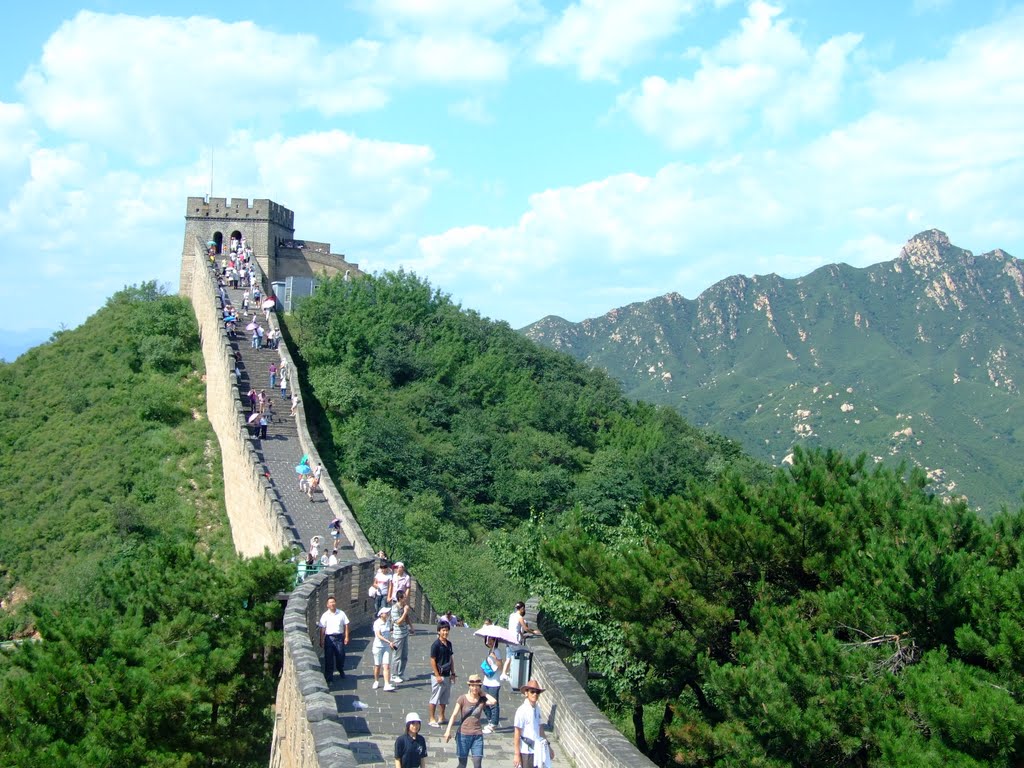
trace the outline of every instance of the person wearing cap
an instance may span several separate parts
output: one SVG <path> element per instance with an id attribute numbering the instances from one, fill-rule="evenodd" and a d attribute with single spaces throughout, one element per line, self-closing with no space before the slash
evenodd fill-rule
<path id="1" fill-rule="evenodd" d="M 335 661 L 341 678 L 345 677 L 344 667 L 345 661 L 345 647 L 349 642 L 349 620 L 344 611 L 338 610 L 335 596 L 329 596 L 327 600 L 327 609 L 321 616 L 318 624 L 320 629 L 319 633 L 320 645 L 324 650 L 325 677 L 329 685 L 332 680 L 335 666 Z"/>
<path id="2" fill-rule="evenodd" d="M 445 743 L 450 740 L 452 730 L 457 719 L 461 720 L 457 736 L 457 748 L 458 768 L 467 768 L 467 761 L 472 758 L 474 768 L 482 768 L 484 732 L 482 726 L 482 721 L 485 717 L 485 711 L 497 703 L 493 697 L 482 691 L 482 677 L 478 674 L 471 674 L 468 679 L 468 692 L 457 699 L 444 736 Z"/>
<path id="3" fill-rule="evenodd" d="M 520 689 L 525 697 L 524 703 L 517 709 L 514 720 L 513 745 L 514 750 L 513 765 L 523 768 L 541 768 L 543 750 L 546 749 L 550 758 L 554 758 L 554 751 L 544 738 L 544 728 L 538 703 L 540 694 L 545 690 L 532 678 Z"/>
<path id="4" fill-rule="evenodd" d="M 415 712 L 409 712 L 405 719 L 405 732 L 396 739 L 394 750 L 395 768 L 427 768 L 427 746 L 424 737 L 419 734 L 421 723 L 419 715 Z"/>
<path id="5" fill-rule="evenodd" d="M 390 609 L 386 606 L 379 609 L 376 621 L 373 625 L 374 638 L 372 649 L 374 662 L 373 669 L 374 682 L 372 686 L 374 690 L 380 688 L 379 675 L 383 668 L 384 685 L 383 690 L 389 692 L 397 690 L 390 679 L 390 670 L 391 654 L 394 648 L 394 643 L 391 637 L 390 616 Z"/>
<path id="6" fill-rule="evenodd" d="M 394 563 L 387 600 L 388 604 L 393 603 L 398 600 L 397 595 L 398 591 L 403 591 L 408 595 L 411 585 L 411 578 L 406 570 L 403 562 L 399 561 Z"/>
<path id="7" fill-rule="evenodd" d="M 429 719 L 428 724 L 432 727 L 439 727 L 441 722 L 445 719 L 445 712 L 450 696 L 451 683 L 456 676 L 454 670 L 454 656 L 453 647 L 448 638 L 450 626 L 447 622 L 439 621 L 437 630 L 438 638 L 431 644 L 430 655 L 430 661 L 432 670 L 431 687 L 431 694 L 429 702 Z"/>

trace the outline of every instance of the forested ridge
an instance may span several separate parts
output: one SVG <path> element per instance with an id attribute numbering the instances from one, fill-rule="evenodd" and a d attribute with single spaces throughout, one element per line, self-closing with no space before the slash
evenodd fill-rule
<path id="1" fill-rule="evenodd" d="M 37 766 L 244 766 L 265 765 L 281 637 L 264 626 L 281 614 L 275 594 L 289 586 L 288 568 L 276 558 L 237 559 L 224 510 L 221 463 L 215 436 L 205 416 L 203 367 L 196 322 L 187 300 L 166 296 L 152 283 L 122 290 L 80 328 L 64 331 L 11 364 L 0 364 L 0 594 L 4 594 L 3 638 L 41 639 L 0 652 L 0 765 Z"/>
<path id="2" fill-rule="evenodd" d="M 1024 515 L 1006 511 L 986 522 L 960 504 L 947 504 L 925 493 L 922 475 L 870 466 L 832 451 L 796 452 L 794 467 L 773 472 L 741 455 L 734 443 L 691 427 L 670 410 L 627 401 L 610 378 L 527 342 L 507 327 L 465 311 L 416 276 L 398 272 L 351 282 L 328 280 L 287 322 L 300 351 L 300 370 L 318 403 L 309 403 L 323 454 L 344 487 L 371 542 L 408 561 L 438 607 L 500 620 L 513 598 L 533 592 L 590 666 L 592 696 L 661 766 L 1017 765 L 1023 755 L 1021 565 Z"/>

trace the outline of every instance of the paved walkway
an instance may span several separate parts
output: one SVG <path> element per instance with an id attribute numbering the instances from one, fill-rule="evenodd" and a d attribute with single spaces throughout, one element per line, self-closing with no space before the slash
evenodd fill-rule
<path id="1" fill-rule="evenodd" d="M 430 766 L 456 766 L 455 736 L 446 744 L 443 739 L 444 727 L 432 728 L 427 725 L 431 670 L 428 649 L 437 635 L 433 625 L 415 624 L 416 633 L 410 636 L 409 661 L 404 679 L 395 692 L 386 692 L 381 688 L 373 691 L 372 631 L 368 629 L 357 631 L 352 635 L 346 658 L 346 677 L 342 680 L 336 676 L 331 688 L 335 695 L 343 723 L 359 765 L 394 768 L 393 747 L 395 738 L 403 732 L 405 714 L 415 710 L 423 720 L 422 734 L 427 742 Z M 512 761 L 512 718 L 524 697 L 504 682 L 499 695 L 500 721 L 495 733 L 485 736 L 483 765 L 509 767 Z M 481 639 L 473 635 L 473 628 L 453 628 L 450 635 L 455 654 L 456 679 L 447 713 L 449 718 L 457 696 L 467 692 L 466 679 L 478 669 L 486 653 Z M 559 750 L 557 740 L 552 738 L 557 759 Z"/>
<path id="2" fill-rule="evenodd" d="M 393 741 L 403 731 L 406 712 L 415 711 L 423 718 L 422 736 L 427 740 L 431 766 L 456 766 L 455 739 L 446 744 L 443 739 L 444 729 L 427 726 L 430 683 L 429 647 L 436 637 L 435 625 L 417 624 L 410 638 L 409 661 L 404 681 L 394 693 L 372 688 L 372 628 L 354 631 L 346 659 L 346 679 L 335 678 L 331 686 L 358 765 L 393 768 Z M 282 399 L 279 387 L 269 385 L 269 363 L 281 364 L 277 350 L 251 348 L 251 333 L 240 330 L 255 318 L 267 329 L 262 311 L 253 318 L 251 308 L 249 318 L 239 314 L 238 329 L 232 348 L 241 354 L 239 390 L 246 412 L 250 406 L 245 396 L 249 389 L 265 390 L 273 403 L 273 415 L 266 440 L 250 439 L 284 510 L 306 546 L 313 535 L 320 535 L 325 543 L 331 541 L 327 527 L 333 516 L 323 495 L 316 494 L 312 503 L 298 488 L 298 477 L 294 469 L 302 457 L 294 416 L 290 416 L 290 399 Z M 484 766 L 512 765 L 512 717 L 524 698 L 505 682 L 499 696 L 501 719 L 495 733 L 485 736 Z M 466 678 L 477 671 L 485 655 L 483 643 L 470 628 L 453 628 L 450 638 L 454 648 L 457 680 L 452 692 L 451 705 L 467 689 Z M 243 290 L 227 288 L 228 299 L 240 314 Z M 352 545 L 343 538 L 339 540 L 339 556 L 342 561 L 351 557 Z M 294 383 L 294 372 L 290 372 L 289 383 Z M 552 740 L 558 753 L 556 735 Z"/>
<path id="3" fill-rule="evenodd" d="M 264 390 L 273 405 L 272 419 L 268 427 L 268 437 L 263 440 L 250 438 L 272 486 L 306 549 L 313 535 L 321 535 L 321 553 L 332 540 L 327 529 L 333 515 L 325 498 L 321 493 L 315 494 L 313 503 L 298 487 L 298 476 L 294 469 L 302 458 L 303 450 L 299 442 L 295 420 L 290 414 L 292 389 L 288 389 L 288 397 L 282 399 L 278 381 L 272 388 L 269 381 L 269 367 L 272 362 L 279 368 L 282 361 L 277 350 L 267 348 L 253 349 L 251 345 L 251 333 L 242 329 L 252 321 L 258 321 L 265 331 L 269 328 L 262 311 L 257 311 L 254 318 L 251 306 L 248 317 L 239 314 L 236 335 L 231 348 L 241 354 L 239 390 L 245 412 L 249 412 L 249 403 L 246 395 L 251 387 L 258 392 Z M 227 288 L 228 299 L 240 314 L 243 290 Z M 343 537 L 338 540 L 339 559 L 344 560 L 349 558 L 353 549 L 350 543 Z M 290 387 L 296 380 L 295 371 L 288 371 Z"/>

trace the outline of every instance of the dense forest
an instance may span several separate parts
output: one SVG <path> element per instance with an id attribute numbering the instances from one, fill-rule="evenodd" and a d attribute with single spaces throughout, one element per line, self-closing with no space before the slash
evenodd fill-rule
<path id="1" fill-rule="evenodd" d="M 465 311 L 415 276 L 397 272 L 351 282 L 330 280 L 290 318 L 287 329 L 297 343 L 322 453 L 340 478 L 371 542 L 408 561 L 440 609 L 452 607 L 474 618 L 502 618 L 512 600 L 530 591 L 590 666 L 592 695 L 659 765 L 713 766 L 1017 765 L 1024 756 L 1022 568 L 1024 513 L 1002 513 L 987 523 L 961 505 L 944 503 L 925 493 L 922 476 L 865 465 L 834 452 L 797 453 L 792 468 L 772 471 L 749 460 L 729 441 L 693 428 L 672 411 L 626 400 L 610 378 L 527 342 L 508 327 Z"/>
<path id="2" fill-rule="evenodd" d="M 735 443 L 690 427 L 672 410 L 628 402 L 612 378 L 590 370 L 565 355 L 540 348 L 508 327 L 462 310 L 428 283 L 401 271 L 355 281 L 329 280 L 286 323 L 299 349 L 301 368 L 321 410 L 306 408 L 318 422 L 322 454 L 336 478 L 340 476 L 370 543 L 409 563 L 439 609 L 453 608 L 474 618 L 505 616 L 525 588 L 494 562 L 519 539 L 532 515 L 558 520 L 573 509 L 602 525 L 615 525 L 648 496 L 663 497 L 719 475 L 729 465 L 741 466 L 748 474 L 764 470 L 743 457 Z"/>
<path id="3" fill-rule="evenodd" d="M 0 526 L 0 592 L 4 597 L 0 623 L 3 638 L 25 640 L 0 652 L 0 765 L 35 766 L 211 765 L 216 767 L 265 765 L 281 637 L 265 628 L 281 614 L 275 594 L 289 586 L 288 567 L 270 556 L 243 562 L 235 556 L 224 508 L 221 464 L 215 437 L 205 415 L 203 368 L 196 322 L 187 300 L 167 296 L 152 283 L 122 290 L 80 328 L 63 332 L 9 364 L 0 364 Z"/>

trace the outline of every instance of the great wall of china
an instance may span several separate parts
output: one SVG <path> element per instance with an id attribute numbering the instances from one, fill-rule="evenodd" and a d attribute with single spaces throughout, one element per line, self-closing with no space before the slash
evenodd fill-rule
<path id="1" fill-rule="evenodd" d="M 257 374 L 265 360 L 249 352 L 226 332 L 218 302 L 218 286 L 207 257 L 207 243 L 226 244 L 231 237 L 244 237 L 254 251 L 262 288 L 289 276 L 304 277 L 348 273 L 359 276 L 358 266 L 331 252 L 329 244 L 295 239 L 293 212 L 272 201 L 188 197 L 179 293 L 191 300 L 199 324 L 206 370 L 208 415 L 219 442 L 224 470 L 225 500 L 235 546 L 243 557 L 269 551 L 303 550 L 310 537 L 324 532 L 324 519 L 332 515 L 343 521 L 340 565 L 306 580 L 289 596 L 284 617 L 284 661 L 276 702 L 276 725 L 268 763 L 274 768 L 353 768 L 357 766 L 394 764 L 386 748 L 402 730 L 401 720 L 390 718 L 407 700 L 378 707 L 374 717 L 352 718 L 352 695 L 326 685 L 317 648 L 316 620 L 325 608 L 328 595 L 334 595 L 357 631 L 366 631 L 373 619 L 372 602 L 365 597 L 374 575 L 374 552 L 349 508 L 326 472 L 323 479 L 324 504 L 306 505 L 286 471 L 305 452 L 314 464 L 320 461 L 307 427 L 301 399 L 294 419 L 283 414 L 273 440 L 255 441 L 249 432 L 239 384 Z M 556 765 L 580 768 L 653 768 L 653 764 L 616 730 L 592 702 L 548 642 L 542 636 L 531 640 L 532 674 L 547 690 L 540 705 L 557 751 Z M 412 606 L 421 624 L 428 627 L 437 619 L 432 604 L 414 580 Z M 275 353 L 295 372 L 292 353 L 283 342 Z M 265 321 L 276 328 L 276 316 L 268 312 Z M 537 622 L 536 606 L 531 604 L 531 620 Z M 380 733 L 371 733 L 370 722 L 378 724 Z M 426 698 L 421 703 L 407 702 L 425 710 Z"/>

